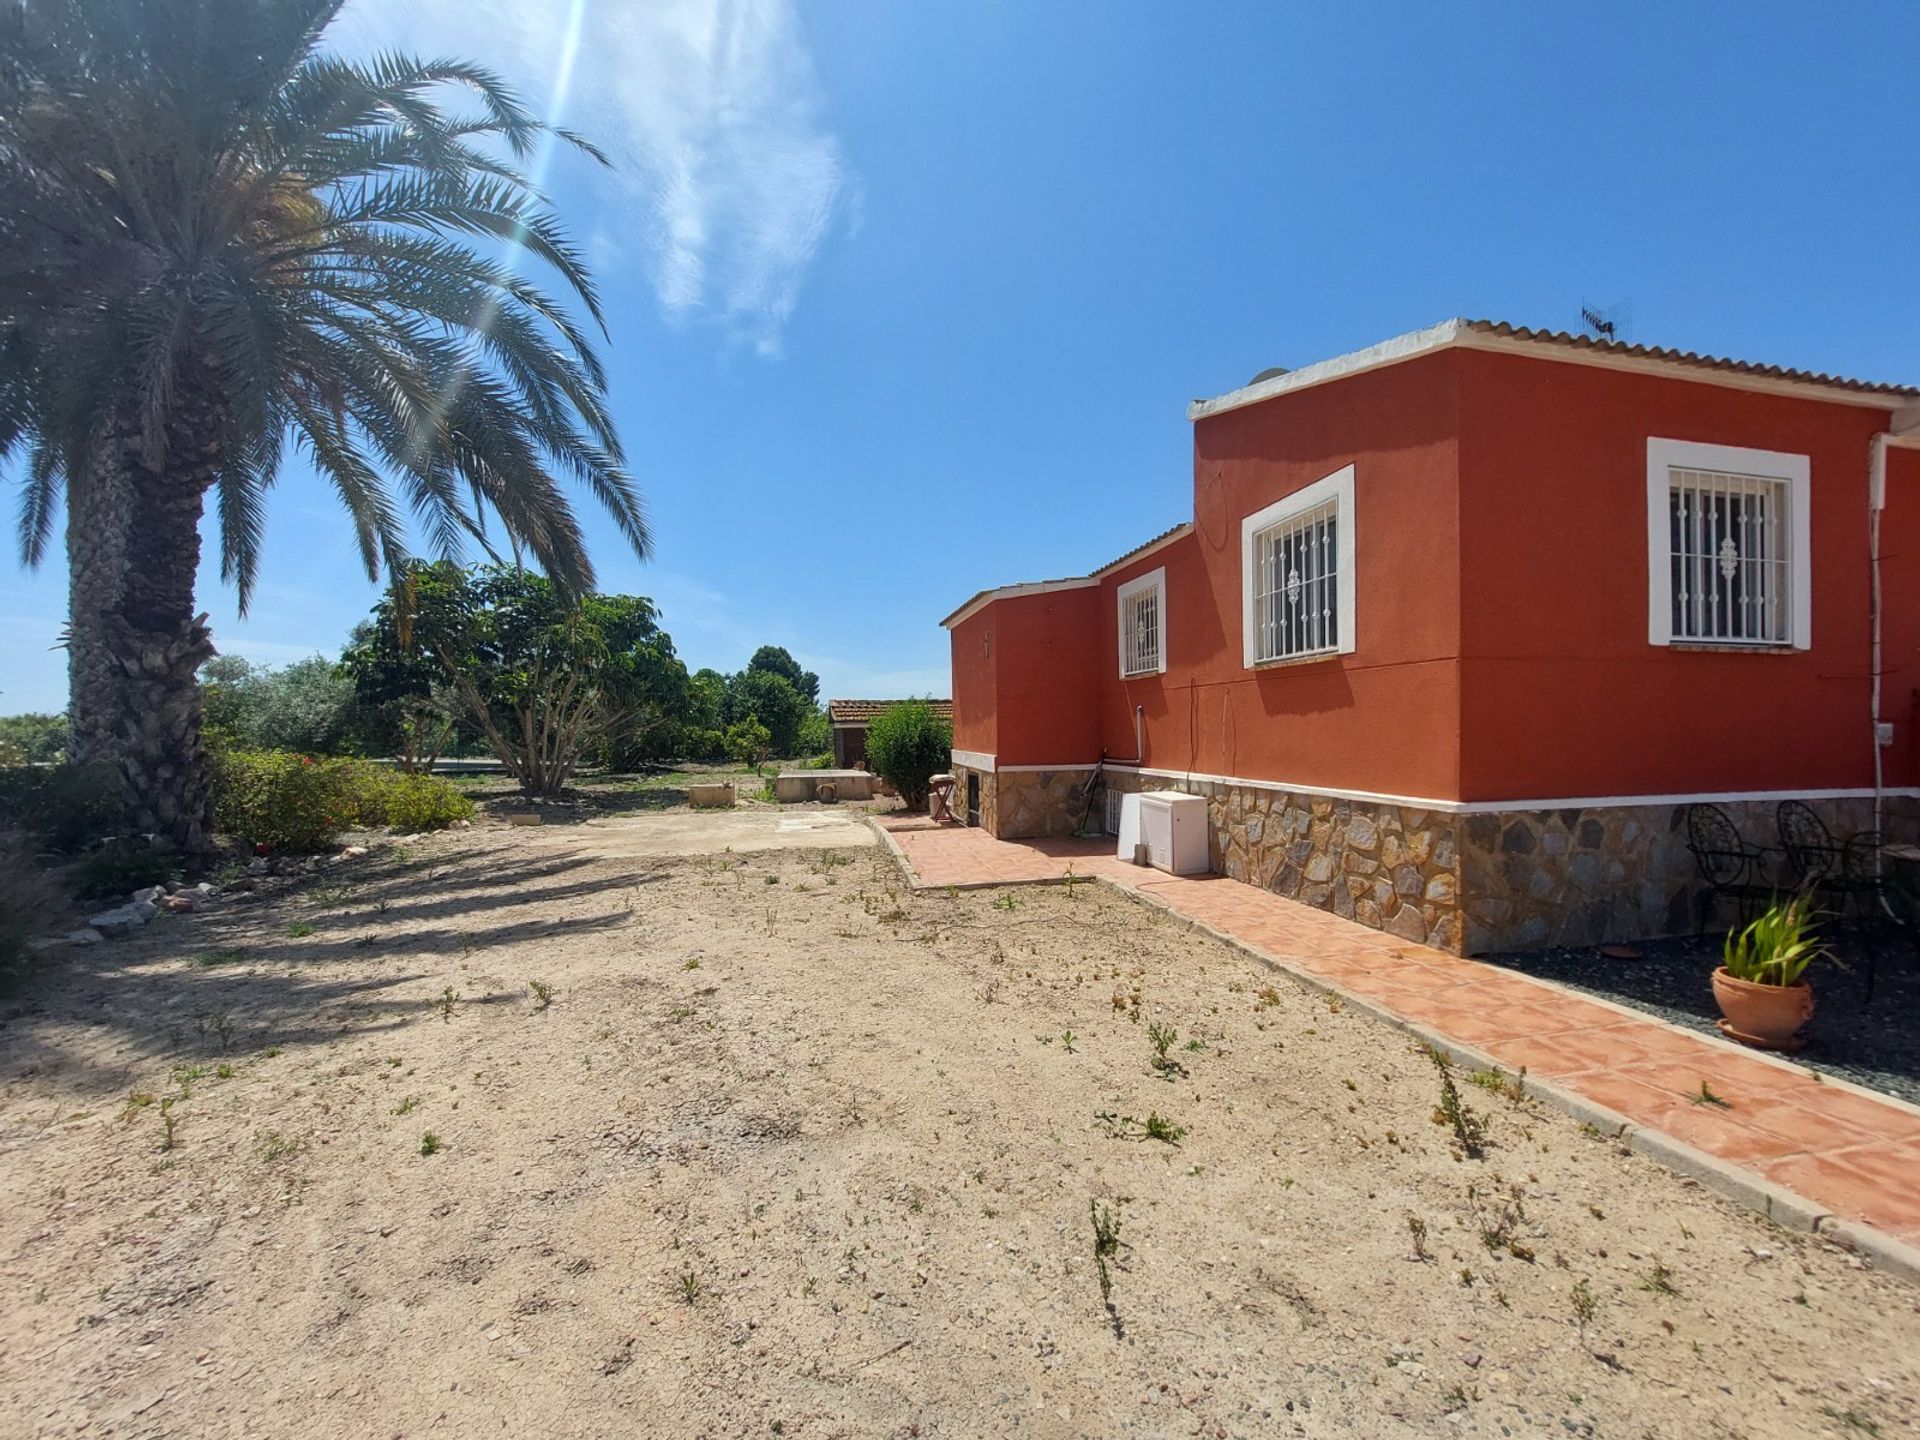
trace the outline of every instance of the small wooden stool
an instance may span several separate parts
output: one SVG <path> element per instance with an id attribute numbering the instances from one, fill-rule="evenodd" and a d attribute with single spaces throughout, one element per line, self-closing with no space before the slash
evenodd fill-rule
<path id="1" fill-rule="evenodd" d="M 950 773 L 932 775 L 929 780 L 928 812 L 935 822 L 955 823 L 955 818 L 950 807 L 950 798 L 957 783 L 956 777 Z"/>

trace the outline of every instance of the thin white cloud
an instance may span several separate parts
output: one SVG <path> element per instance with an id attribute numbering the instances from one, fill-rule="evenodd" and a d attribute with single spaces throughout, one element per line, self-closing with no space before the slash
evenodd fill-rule
<path id="1" fill-rule="evenodd" d="M 396 44 L 422 54 L 464 53 L 502 70 L 553 117 L 588 134 L 615 159 L 615 172 L 595 181 L 603 204 L 637 210 L 629 237 L 626 214 L 602 214 L 588 239 L 596 258 L 623 253 L 629 240 L 641 251 L 662 311 L 675 322 L 712 322 L 765 356 L 775 356 L 813 260 L 839 214 L 857 203 L 858 189 L 838 139 L 825 120 L 821 86 L 791 0 L 654 0 L 596 4 L 582 0 L 357 0 L 340 22 L 338 41 L 349 50 Z"/>

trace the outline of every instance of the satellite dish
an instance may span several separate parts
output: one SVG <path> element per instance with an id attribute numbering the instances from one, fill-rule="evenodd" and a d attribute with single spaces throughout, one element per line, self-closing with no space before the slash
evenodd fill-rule
<path id="1" fill-rule="evenodd" d="M 1286 367 L 1270 367 L 1257 373 L 1248 383 L 1249 385 L 1256 384 L 1291 373 Z"/>

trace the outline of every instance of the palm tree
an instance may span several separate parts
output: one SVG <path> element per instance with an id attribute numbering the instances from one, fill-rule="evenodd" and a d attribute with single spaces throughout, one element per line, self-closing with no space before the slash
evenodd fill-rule
<path id="1" fill-rule="evenodd" d="M 354 63 L 319 48 L 342 0 L 0 0 L 0 462 L 21 475 L 20 538 L 24 564 L 43 560 L 65 498 L 70 579 L 71 720 L 78 750 L 119 764 L 132 827 L 195 853 L 211 844 L 196 672 L 213 651 L 205 618 L 193 609 L 203 507 L 212 496 L 223 579 L 235 585 L 243 613 L 255 581 L 267 497 L 289 445 L 338 492 L 371 579 L 406 556 L 409 520 L 442 555 L 498 534 L 572 593 L 590 589 L 593 573 L 562 479 L 582 485 L 609 511 L 636 554 L 650 550 L 646 519 L 606 408 L 605 373 L 572 304 L 601 324 L 600 304 L 582 260 L 522 167 L 560 145 L 603 158 L 580 138 L 536 119 L 497 77 L 473 63 L 384 55 Z M 564 285 L 564 304 L 519 273 L 527 256 Z"/>

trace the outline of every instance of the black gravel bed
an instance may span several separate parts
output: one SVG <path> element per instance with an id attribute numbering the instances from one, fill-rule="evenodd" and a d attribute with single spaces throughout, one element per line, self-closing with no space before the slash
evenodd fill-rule
<path id="1" fill-rule="evenodd" d="M 1807 973 L 1816 995 L 1806 1048 L 1791 1058 L 1813 1069 L 1920 1104 L 1920 957 L 1907 939 L 1844 935 L 1831 938 L 1839 963 L 1819 962 Z M 1606 958 L 1597 947 L 1553 948 L 1484 957 L 1486 961 L 1570 986 L 1704 1033 L 1715 1033 L 1719 1013 L 1712 995 L 1710 977 L 1721 956 L 1721 940 L 1715 935 L 1638 942 L 1639 960 Z M 1878 955 L 1871 1004 L 1867 999 L 1868 955 Z"/>

